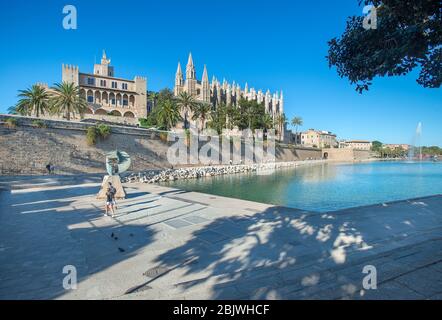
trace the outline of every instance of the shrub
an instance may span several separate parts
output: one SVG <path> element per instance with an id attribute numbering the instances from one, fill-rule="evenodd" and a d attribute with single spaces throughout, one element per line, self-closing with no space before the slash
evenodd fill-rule
<path id="1" fill-rule="evenodd" d="M 102 139 L 106 139 L 110 136 L 111 132 L 111 128 L 107 125 L 103 124 L 101 124 L 97 126 L 92 126 L 87 129 L 86 134 L 87 144 L 91 146 L 96 144 L 98 138 Z"/>
<path id="2" fill-rule="evenodd" d="M 104 139 L 108 138 L 111 133 L 111 128 L 107 125 L 103 124 L 99 124 L 97 128 L 99 136 L 103 139 Z"/>
<path id="3" fill-rule="evenodd" d="M 147 118 L 139 118 L 139 121 L 140 127 L 147 128 L 149 127 L 149 123 Z"/>
<path id="4" fill-rule="evenodd" d="M 44 128 L 46 127 L 46 123 L 45 125 L 44 121 L 40 120 L 33 120 L 32 122 L 32 126 L 36 127 L 37 128 Z"/>
<path id="5" fill-rule="evenodd" d="M 5 121 L 5 125 L 9 128 L 15 128 L 17 125 L 17 119 L 13 118 L 7 118 Z"/>
<path id="6" fill-rule="evenodd" d="M 86 132 L 86 136 L 87 144 L 91 146 L 96 144 L 97 138 L 97 128 L 94 126 L 92 126 L 88 128 Z"/>
<path id="7" fill-rule="evenodd" d="M 157 122 L 155 113 L 152 113 L 148 115 L 147 118 L 140 118 L 139 121 L 141 127 L 146 128 L 150 128 L 155 127 L 157 126 Z"/>

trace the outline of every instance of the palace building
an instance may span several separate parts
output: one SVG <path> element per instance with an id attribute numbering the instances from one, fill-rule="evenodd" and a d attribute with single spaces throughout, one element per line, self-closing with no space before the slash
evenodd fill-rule
<path id="1" fill-rule="evenodd" d="M 84 97 L 88 102 L 89 108 L 85 116 L 91 115 L 104 116 L 112 115 L 118 117 L 130 119 L 145 118 L 147 115 L 147 78 L 137 76 L 132 80 L 115 77 L 114 67 L 110 65 L 111 60 L 107 58 L 106 54 L 103 50 L 103 55 L 100 64 L 95 64 L 93 73 L 81 73 L 78 66 L 62 65 L 62 81 L 76 84 L 80 89 L 80 95 Z"/>
<path id="2" fill-rule="evenodd" d="M 297 140 L 302 146 L 320 148 L 333 148 L 338 146 L 337 136 L 333 133 L 328 131 L 321 130 L 309 129 L 309 130 L 302 132 L 298 134 Z"/>
<path id="3" fill-rule="evenodd" d="M 175 78 L 174 95 L 179 96 L 182 92 L 186 92 L 200 102 L 204 102 L 210 104 L 215 108 L 222 103 L 229 105 L 237 106 L 241 98 L 248 100 L 255 100 L 259 103 L 263 103 L 267 112 L 275 118 L 284 112 L 284 100 L 282 91 L 271 94 L 269 90 L 265 93 L 261 90 L 249 89 L 248 84 L 245 85 L 244 89 L 234 82 L 230 84 L 225 79 L 222 83 L 214 77 L 210 83 L 206 66 L 205 65 L 201 81 L 197 80 L 194 62 L 190 52 L 186 69 L 186 77 L 185 79 L 179 62 Z"/>

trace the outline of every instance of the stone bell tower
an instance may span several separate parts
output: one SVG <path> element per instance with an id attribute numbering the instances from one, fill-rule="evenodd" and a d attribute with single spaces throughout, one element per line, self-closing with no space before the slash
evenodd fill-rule
<path id="1" fill-rule="evenodd" d="M 107 58 L 105 50 L 103 50 L 103 54 L 102 56 L 101 63 L 99 64 L 95 64 L 94 67 L 94 74 L 97 75 L 105 76 L 110 77 L 114 77 L 114 69 L 111 65 L 110 67 L 111 60 Z"/>

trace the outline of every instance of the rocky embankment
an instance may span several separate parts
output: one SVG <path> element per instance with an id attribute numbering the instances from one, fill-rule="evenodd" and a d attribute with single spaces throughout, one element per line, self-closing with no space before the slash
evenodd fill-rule
<path id="1" fill-rule="evenodd" d="M 131 174 L 123 178 L 122 181 L 128 183 L 142 182 L 143 183 L 154 183 L 172 181 L 184 179 L 196 179 L 204 177 L 209 177 L 232 174 L 249 173 L 269 172 L 271 170 L 283 168 L 296 167 L 302 165 L 323 163 L 326 160 L 307 160 L 303 161 L 284 162 L 274 163 L 259 164 L 243 165 L 226 165 L 197 167 L 192 167 L 175 169 L 155 170 L 149 170 Z"/>

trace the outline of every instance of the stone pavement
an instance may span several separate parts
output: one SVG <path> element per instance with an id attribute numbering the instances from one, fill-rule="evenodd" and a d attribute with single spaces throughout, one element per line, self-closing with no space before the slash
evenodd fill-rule
<path id="1" fill-rule="evenodd" d="M 155 185 L 135 184 L 127 185 L 128 199 L 119 202 L 116 219 L 102 216 L 102 203 L 95 199 L 100 180 L 96 177 L 83 176 L 79 177 L 28 177 L 0 178 L 0 184 L 12 187 L 12 191 L 0 189 L 0 299 L 442 299 L 442 195 L 433 197 L 357 208 L 322 214 L 173 189 Z M 369 264 L 377 268 L 377 290 L 366 290 L 362 288 L 363 268 Z M 78 285 L 76 290 L 63 290 L 63 268 L 71 264 L 77 269 Z"/>

